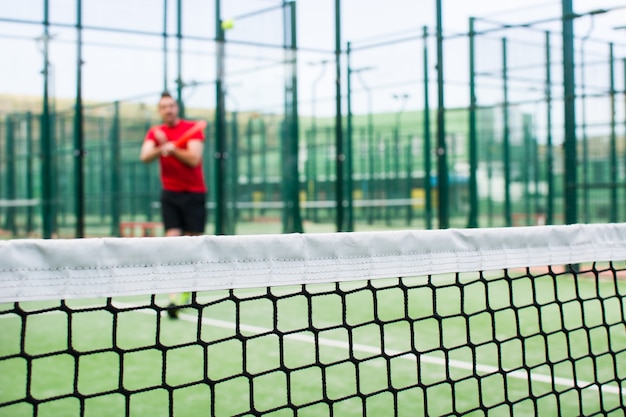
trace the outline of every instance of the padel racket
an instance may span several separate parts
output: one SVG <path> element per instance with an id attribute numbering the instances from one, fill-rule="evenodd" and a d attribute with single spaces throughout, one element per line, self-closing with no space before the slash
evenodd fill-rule
<path id="1" fill-rule="evenodd" d="M 181 147 L 193 137 L 196 133 L 205 129 L 207 124 L 206 121 L 200 121 L 197 122 L 191 127 L 182 134 L 179 138 L 174 141 L 175 147 Z"/>

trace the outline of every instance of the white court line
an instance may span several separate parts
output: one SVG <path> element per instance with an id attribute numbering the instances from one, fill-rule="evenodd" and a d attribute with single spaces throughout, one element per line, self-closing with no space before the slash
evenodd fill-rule
<path id="1" fill-rule="evenodd" d="M 503 372 L 509 377 L 524 380 L 529 380 L 573 388 L 585 389 L 619 395 L 626 395 L 626 389 L 621 389 L 615 385 L 602 385 L 582 380 L 576 380 L 531 372 L 530 377 L 526 370 L 512 371 L 482 364 L 474 364 L 470 362 L 454 360 L 447 360 L 430 355 L 419 355 L 420 362 L 472 371 L 479 373 L 488 374 Z M 381 348 L 360 344 L 349 344 L 345 342 L 324 338 L 318 338 L 316 343 L 315 337 L 299 334 L 288 334 L 283 336 L 286 339 L 321 345 L 366 353 L 381 355 Z M 236 331 L 235 323 L 216 319 L 202 318 L 202 324 Z M 271 333 L 272 329 L 252 325 L 240 324 L 240 330 L 254 334 Z M 404 352 L 391 349 L 384 349 L 387 355 L 398 357 L 416 362 L 419 358 L 413 353 L 400 354 Z M 196 322 L 198 317 L 186 314 L 180 314 L 179 319 L 191 322 Z"/>
<path id="2" fill-rule="evenodd" d="M 626 389 L 621 389 L 615 384 L 602 385 L 582 380 L 577 380 L 532 372 L 529 377 L 528 371 L 524 370 L 511 371 L 506 369 L 500 369 L 490 365 L 474 364 L 470 362 L 455 360 L 447 360 L 427 354 L 416 356 L 418 355 L 391 349 L 384 349 L 387 355 L 394 356 L 415 362 L 417 361 L 441 366 L 473 371 L 484 374 L 490 374 L 503 372 L 509 377 L 522 380 L 528 380 L 572 388 L 577 388 L 618 395 L 626 396 Z M 286 334 L 283 338 L 291 340 L 349 350 L 378 355 L 382 354 L 380 347 L 358 344 L 350 344 L 341 341 L 325 338 L 320 338 L 316 341 L 314 337 L 301 334 Z M 236 330 L 236 323 L 221 320 L 208 318 L 201 318 L 202 324 L 210 326 L 232 330 Z M 242 324 L 238 327 L 242 331 L 255 334 L 272 333 L 272 329 L 251 325 Z M 197 316 L 186 314 L 179 314 L 178 319 L 193 323 L 197 322 Z M 150 308 L 134 311 L 139 313 L 154 315 L 156 311 Z M 117 301 L 113 303 L 123 307 L 139 307 L 130 303 Z M 9 316 L 0 316 L 7 318 Z"/>

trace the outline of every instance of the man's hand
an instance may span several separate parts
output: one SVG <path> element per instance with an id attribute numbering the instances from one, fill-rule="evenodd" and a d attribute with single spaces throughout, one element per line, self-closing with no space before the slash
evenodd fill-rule
<path id="1" fill-rule="evenodd" d="M 170 156 L 173 152 L 175 148 L 176 150 L 176 145 L 172 142 L 165 142 L 161 147 L 161 154 L 164 156 Z"/>

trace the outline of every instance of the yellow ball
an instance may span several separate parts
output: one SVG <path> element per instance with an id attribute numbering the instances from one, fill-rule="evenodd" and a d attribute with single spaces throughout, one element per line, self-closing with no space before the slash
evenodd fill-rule
<path id="1" fill-rule="evenodd" d="M 232 19 L 226 19 L 228 20 L 223 20 L 221 24 L 223 30 L 228 30 L 233 28 L 234 26 L 234 20 Z"/>

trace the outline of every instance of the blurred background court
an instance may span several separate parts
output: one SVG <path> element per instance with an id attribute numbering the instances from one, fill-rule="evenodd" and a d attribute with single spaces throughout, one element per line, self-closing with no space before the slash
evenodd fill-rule
<path id="1" fill-rule="evenodd" d="M 178 99 L 185 117 L 206 120 L 205 173 L 209 186 L 207 232 L 233 234 L 534 225 L 624 221 L 626 214 L 626 104 L 626 36 L 623 4 L 618 1 L 550 1 L 497 7 L 493 4 L 433 1 L 418 6 L 402 0 L 379 3 L 355 0 L 290 2 L 251 0 L 232 2 L 181 0 L 92 1 L 26 0 L 0 6 L 0 46 L 12 61 L 1 69 L 0 148 L 0 230 L 7 237 L 41 236 L 46 237 L 118 236 L 123 222 L 159 222 L 157 166 L 142 166 L 137 155 L 147 128 L 158 123 L 155 104 L 161 91 L 167 89 Z M 220 22 L 233 20 L 234 26 L 222 31 Z M 438 26 L 437 4 L 443 12 Z"/>

